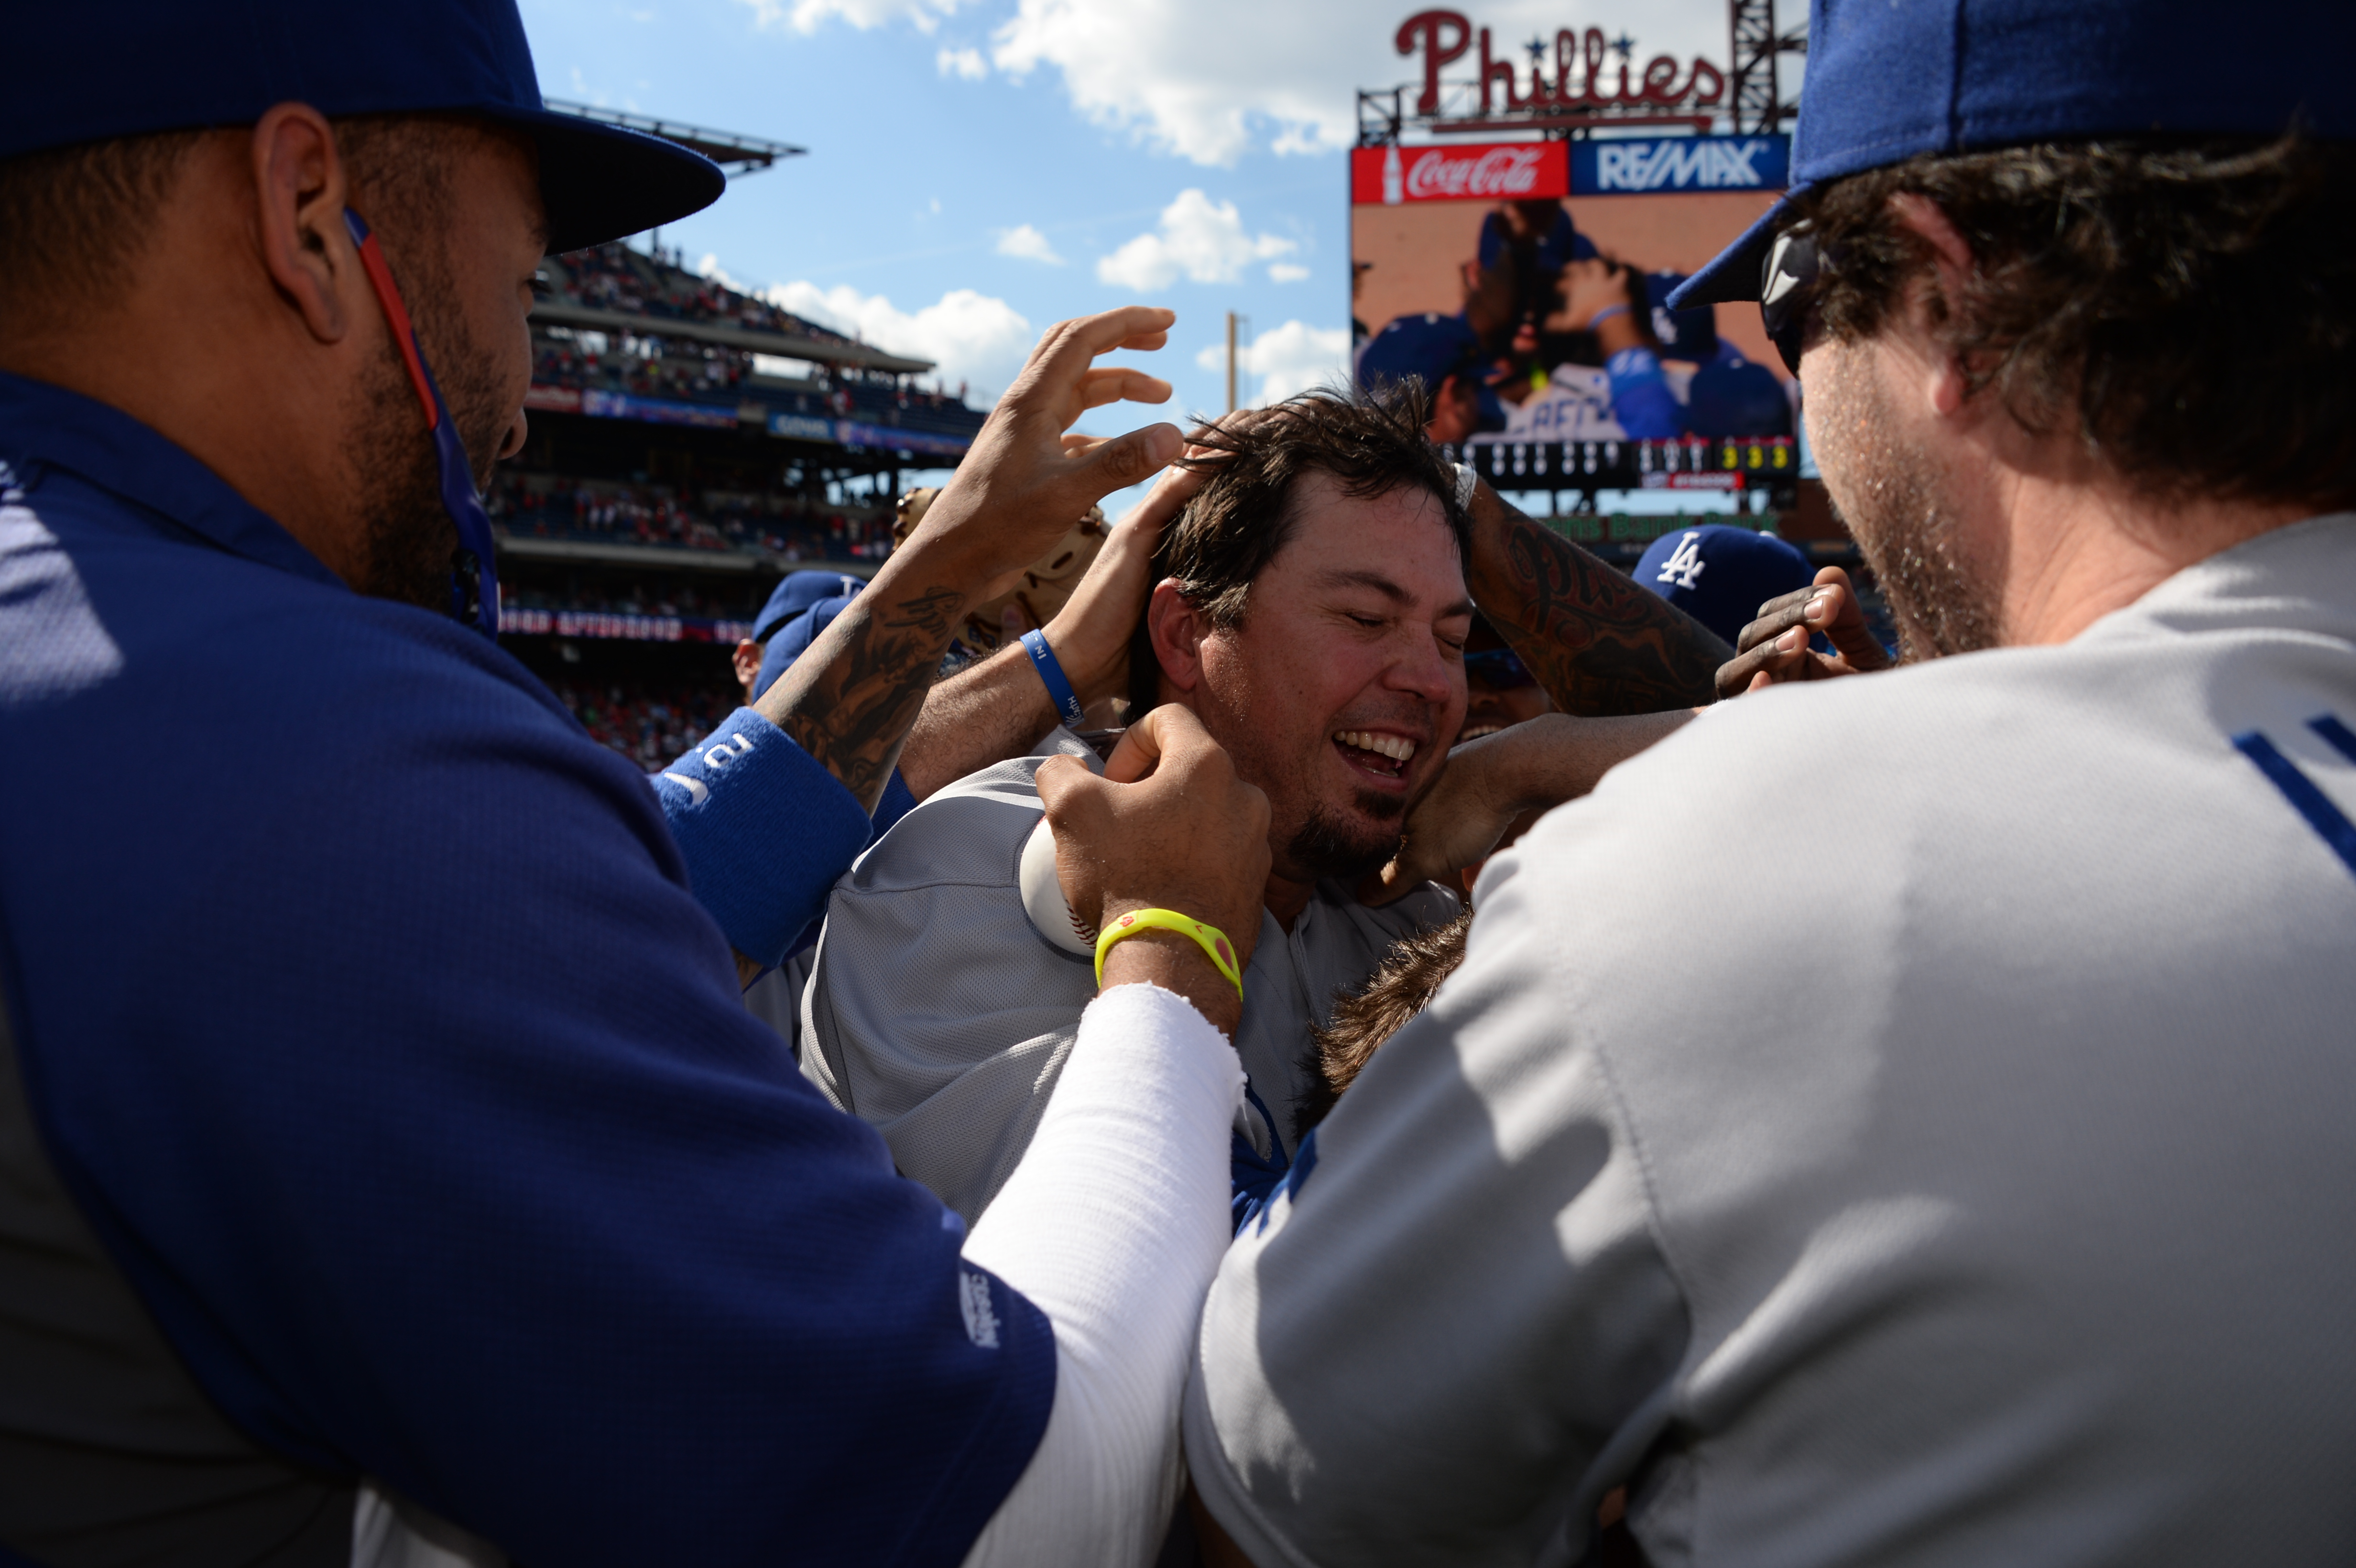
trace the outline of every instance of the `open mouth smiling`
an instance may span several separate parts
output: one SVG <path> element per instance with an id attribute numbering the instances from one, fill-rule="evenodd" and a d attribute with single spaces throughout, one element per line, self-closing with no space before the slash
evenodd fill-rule
<path id="1" fill-rule="evenodd" d="M 1455 743 L 1461 745 L 1468 741 L 1492 734 L 1501 732 L 1506 726 L 1503 724 L 1483 720 L 1466 724 L 1458 736 Z"/>
<path id="2" fill-rule="evenodd" d="M 1392 782 L 1402 781 L 1406 770 L 1419 748 L 1417 742 L 1403 736 L 1383 732 L 1353 730 L 1336 732 L 1332 741 L 1347 763 L 1355 769 L 1376 779 Z"/>

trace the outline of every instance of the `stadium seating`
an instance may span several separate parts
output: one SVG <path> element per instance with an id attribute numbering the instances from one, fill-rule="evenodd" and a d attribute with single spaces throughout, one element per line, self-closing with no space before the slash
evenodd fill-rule
<path id="1" fill-rule="evenodd" d="M 486 503 L 496 530 L 516 536 L 696 549 L 756 549 L 798 560 L 880 559 L 889 549 L 890 517 L 883 508 L 794 508 L 797 503 L 782 496 L 762 498 L 710 492 L 682 496 L 668 487 L 501 471 L 496 475 Z"/>

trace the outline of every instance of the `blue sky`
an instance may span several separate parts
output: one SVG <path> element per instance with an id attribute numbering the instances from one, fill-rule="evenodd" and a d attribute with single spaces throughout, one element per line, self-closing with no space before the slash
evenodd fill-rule
<path id="1" fill-rule="evenodd" d="M 1392 31 L 1414 5 L 1372 7 L 1334 0 L 522 0 L 545 94 L 804 144 L 811 155 L 735 182 L 718 206 L 663 231 L 693 267 L 708 255 L 730 279 L 893 348 L 939 360 L 948 383 L 970 382 L 978 402 L 1003 388 L 1041 329 L 1058 318 L 1138 300 L 1180 313 L 1172 347 L 1142 360 L 1177 387 L 1172 414 L 1220 406 L 1224 312 L 1242 312 L 1258 347 L 1241 388 L 1245 402 L 1290 393 L 1345 364 L 1348 318 L 1346 158 L 1356 86 L 1390 84 L 1415 66 L 1392 51 Z M 1632 32 L 1644 47 L 1726 58 L 1725 9 L 1717 0 L 1582 7 L 1501 0 L 1467 9 L 1507 37 L 1591 22 Z M 1152 417 L 1106 414 L 1091 429 L 1126 430 Z"/>

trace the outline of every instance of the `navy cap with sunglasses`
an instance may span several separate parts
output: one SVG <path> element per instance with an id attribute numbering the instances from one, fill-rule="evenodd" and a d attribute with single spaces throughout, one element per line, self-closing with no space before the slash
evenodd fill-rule
<path id="1" fill-rule="evenodd" d="M 660 138 L 546 110 L 515 0 L 405 0 L 398 5 L 300 6 L 290 0 L 184 0 L 178 4 L 33 6 L 9 19 L 10 58 L 36 68 L 11 71 L 8 92 L 0 95 L 0 160 L 82 143 L 184 130 L 251 125 L 278 102 L 300 101 L 330 117 L 434 112 L 477 115 L 519 130 L 535 143 L 549 251 L 558 253 L 638 232 L 707 207 L 725 187 L 722 170 L 695 153 Z M 465 447 L 453 426 L 395 280 L 361 215 L 347 210 L 347 226 L 412 383 L 438 465 L 441 501 L 455 532 L 450 614 L 496 637 L 498 603 L 492 539 Z"/>
<path id="2" fill-rule="evenodd" d="M 1813 282 L 1823 261 L 1805 230 L 1792 231 L 1792 201 L 1822 183 L 1926 154 L 1956 154 L 2044 142 L 2083 142 L 2108 136 L 2276 136 L 2294 128 L 2326 140 L 2356 137 L 2356 97 L 2345 87 L 2346 61 L 2356 50 L 2356 7 L 2342 0 L 2253 0 L 2227 15 L 2189 0 L 1811 0 L 1807 72 L 1795 133 L 1790 192 L 1731 245 L 1675 292 L 1671 308 L 1756 299 L 1783 362 L 1796 373 Z"/>

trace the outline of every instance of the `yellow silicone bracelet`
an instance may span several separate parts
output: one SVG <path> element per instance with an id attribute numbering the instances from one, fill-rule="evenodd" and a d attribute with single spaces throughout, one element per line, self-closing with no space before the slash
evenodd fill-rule
<path id="1" fill-rule="evenodd" d="M 1096 944 L 1096 979 L 1101 988 L 1106 955 L 1115 943 L 1146 930 L 1156 929 L 1173 931 L 1191 937 L 1203 948 L 1220 973 L 1242 993 L 1243 984 L 1235 964 L 1234 948 L 1223 931 L 1171 910 L 1151 907 L 1119 916 L 1101 932 Z"/>

